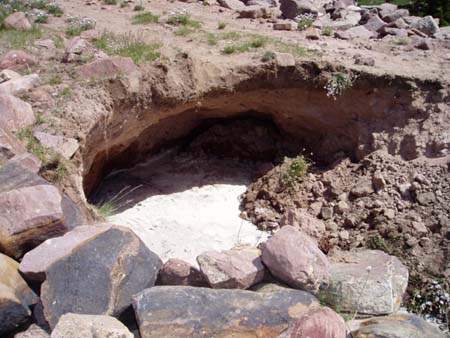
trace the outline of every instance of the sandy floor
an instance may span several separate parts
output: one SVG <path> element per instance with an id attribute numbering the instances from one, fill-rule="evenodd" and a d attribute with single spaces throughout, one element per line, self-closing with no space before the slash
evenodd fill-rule
<path id="1" fill-rule="evenodd" d="M 108 219 L 113 223 L 129 227 L 135 231 L 151 250 L 155 252 L 165 261 L 170 258 L 179 258 L 196 265 L 196 257 L 204 251 L 229 249 L 238 244 L 248 243 L 255 245 L 266 238 L 266 234 L 260 231 L 252 224 L 239 218 L 239 198 L 250 182 L 252 169 L 250 165 L 228 160 L 194 159 L 189 156 L 174 156 L 169 152 L 158 158 L 154 158 L 129 170 L 116 172 L 106 178 L 96 195 L 97 201 L 112 201 L 118 212 Z"/>

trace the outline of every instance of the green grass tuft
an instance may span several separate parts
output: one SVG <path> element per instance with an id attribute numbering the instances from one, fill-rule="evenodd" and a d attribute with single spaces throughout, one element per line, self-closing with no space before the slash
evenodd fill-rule
<path id="1" fill-rule="evenodd" d="M 201 26 L 201 22 L 196 20 L 191 19 L 190 15 L 188 14 L 179 14 L 171 16 L 168 18 L 167 23 L 168 24 L 176 26 L 187 26 L 195 28 L 200 28 Z"/>
<path id="2" fill-rule="evenodd" d="M 158 23 L 159 21 L 159 16 L 152 14 L 154 13 L 148 12 L 144 12 L 146 13 L 141 13 L 134 16 L 132 22 L 132 24 L 136 25 L 137 24 L 147 24 Z"/>

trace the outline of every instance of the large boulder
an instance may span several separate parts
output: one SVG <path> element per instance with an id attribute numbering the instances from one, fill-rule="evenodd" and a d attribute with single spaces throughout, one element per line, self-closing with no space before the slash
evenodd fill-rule
<path id="1" fill-rule="evenodd" d="M 158 283 L 161 285 L 174 285 L 197 286 L 207 286 L 208 284 L 203 275 L 198 269 L 187 262 L 177 259 L 170 259 L 161 267 L 158 278 Z"/>
<path id="2" fill-rule="evenodd" d="M 51 335 L 51 338 L 134 338 L 133 334 L 129 331 L 127 327 L 114 317 L 98 315 L 90 315 L 69 313 L 62 316 L 58 322 Z"/>
<path id="3" fill-rule="evenodd" d="M 154 285 L 162 263 L 158 256 L 148 249 L 138 237 L 129 229 L 109 224 L 102 224 L 90 226 L 79 226 L 61 237 L 49 240 L 26 254 L 21 263 L 20 271 L 28 278 L 41 281 L 44 276 L 45 280 L 41 288 L 41 299 L 43 304 L 45 317 L 51 327 L 54 327 L 62 315 L 70 312 L 75 313 L 119 316 L 131 303 L 131 296 Z"/>
<path id="4" fill-rule="evenodd" d="M 260 250 L 252 247 L 243 247 L 219 252 L 215 251 L 208 251 L 198 256 L 197 259 L 201 271 L 207 280 L 210 286 L 214 288 L 231 288 L 246 289 L 263 280 L 265 273 L 265 268 L 261 261 Z"/>
<path id="5" fill-rule="evenodd" d="M 344 31 L 340 31 L 336 32 L 336 36 L 341 39 L 347 40 L 358 39 L 369 39 L 376 36 L 375 32 L 371 31 L 364 26 L 355 26 Z M 358 185 L 356 188 L 358 193 L 360 188 Z"/>
<path id="6" fill-rule="evenodd" d="M 299 15 L 304 14 L 312 14 L 317 15 L 319 11 L 317 7 L 311 1 L 307 0 L 280 0 L 280 9 L 284 17 L 288 19 L 293 19 Z"/>
<path id="7" fill-rule="evenodd" d="M 35 65 L 38 61 L 38 58 L 23 51 L 12 50 L 3 55 L 0 60 L 0 68 L 2 69 L 15 70 Z"/>
<path id="8" fill-rule="evenodd" d="M 33 110 L 31 105 L 14 96 L 7 94 L 0 94 L 0 127 L 6 130 L 13 132 L 31 125 L 35 123 L 35 118 Z"/>
<path id="9" fill-rule="evenodd" d="M 286 331 L 277 338 L 347 338 L 347 333 L 346 325 L 341 316 L 329 308 L 325 307 L 313 307 L 300 317 L 291 322 L 287 331 Z"/>
<path id="10" fill-rule="evenodd" d="M 399 309 L 408 281 L 408 269 L 395 257 L 378 250 L 362 250 L 358 251 L 342 252 L 333 254 L 330 258 L 331 262 L 331 274 L 330 285 L 328 289 L 324 291 L 324 300 L 335 307 L 339 307 L 342 311 L 370 315 L 378 315 L 391 314 Z"/>
<path id="11" fill-rule="evenodd" d="M 42 83 L 41 82 L 39 75 L 35 74 L 30 74 L 22 77 L 9 80 L 0 84 L 0 93 L 15 95 L 21 95 L 28 92 L 29 90 L 38 86 Z"/>
<path id="12" fill-rule="evenodd" d="M 416 337 L 431 338 L 446 338 L 445 334 L 434 326 L 430 324 L 423 319 L 415 315 L 409 314 L 401 314 L 392 316 L 372 318 L 361 323 L 360 328 L 353 332 L 352 333 L 352 337 L 357 338 L 383 338 L 387 337 L 391 338 L 412 338 Z"/>
<path id="13" fill-rule="evenodd" d="M 25 13 L 21 12 L 17 12 L 12 14 L 11 14 L 4 19 L 3 25 L 6 29 L 10 29 L 23 31 L 27 31 L 32 29 L 32 26 L 25 14 Z"/>
<path id="14" fill-rule="evenodd" d="M 315 242 L 308 236 L 291 226 L 285 226 L 271 237 L 265 244 L 262 249 L 262 258 L 263 262 L 275 277 L 292 287 L 306 290 L 312 292 L 316 292 L 323 286 L 327 285 L 330 277 L 330 266 L 327 258 L 320 250 Z"/>
<path id="15" fill-rule="evenodd" d="M 439 27 L 435 20 L 434 20 L 432 16 L 426 16 L 418 20 L 411 25 L 414 28 L 425 34 L 430 36 L 439 32 Z"/>
<path id="16" fill-rule="evenodd" d="M 0 251 L 12 257 L 20 258 L 26 252 L 49 238 L 57 236 L 67 231 L 70 222 L 78 220 L 65 219 L 64 211 L 70 208 L 70 202 L 67 198 L 62 196 L 56 188 L 36 174 L 25 169 L 20 163 L 10 162 L 0 168 Z"/>
<path id="17" fill-rule="evenodd" d="M 238 0 L 218 0 L 218 3 L 223 7 L 228 9 L 237 11 L 242 9 L 245 8 L 245 4 L 242 1 Z"/>
<path id="18" fill-rule="evenodd" d="M 288 322 L 304 313 L 312 305 L 317 305 L 315 298 L 306 292 L 289 289 L 282 289 L 269 293 L 261 293 L 239 290 L 215 289 L 174 286 L 158 286 L 146 290 L 135 296 L 133 304 L 142 338 L 164 338 L 175 337 L 179 338 L 198 337 L 275 337 L 288 327 Z"/>
<path id="19" fill-rule="evenodd" d="M 19 264 L 12 259 L 0 253 L 0 335 L 2 336 L 8 332 L 27 322 L 29 320 L 31 313 L 29 307 L 37 302 L 38 298 L 25 282 L 18 272 Z"/>

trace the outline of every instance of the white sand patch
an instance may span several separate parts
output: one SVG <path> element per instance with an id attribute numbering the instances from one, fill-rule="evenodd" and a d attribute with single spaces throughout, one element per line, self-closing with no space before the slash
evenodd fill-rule
<path id="1" fill-rule="evenodd" d="M 105 179 L 99 193 L 98 199 L 105 201 L 114 200 L 119 202 L 120 212 L 110 217 L 108 221 L 131 228 L 151 250 L 158 254 L 165 261 L 170 258 L 179 258 L 196 265 L 196 257 L 204 251 L 229 249 L 238 244 L 247 244 L 256 245 L 267 239 L 267 234 L 257 229 L 255 225 L 243 220 L 239 216 L 240 195 L 245 192 L 247 184 L 251 183 L 252 167 L 235 161 L 203 159 L 193 158 L 189 156 L 173 157 L 170 153 L 166 156 L 153 158 L 129 170 L 119 171 Z M 131 192 L 124 198 L 116 198 L 118 191 L 123 191 L 124 187 Z"/>
<path id="2" fill-rule="evenodd" d="M 199 187 L 195 187 L 185 191 L 164 195 L 157 195 L 147 198 L 131 208 L 110 218 L 112 222 L 130 227 L 146 244 L 152 250 L 156 253 L 165 261 L 170 258 L 179 258 L 196 265 L 196 257 L 203 252 L 209 250 L 220 250 L 229 249 L 238 244 L 245 243 L 255 245 L 265 238 L 265 233 L 261 232 L 252 224 L 239 218 L 239 202 L 238 198 L 245 190 L 245 186 L 239 185 L 215 184 Z"/>

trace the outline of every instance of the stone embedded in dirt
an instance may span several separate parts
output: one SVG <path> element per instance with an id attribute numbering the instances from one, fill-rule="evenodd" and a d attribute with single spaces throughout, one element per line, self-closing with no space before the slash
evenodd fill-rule
<path id="1" fill-rule="evenodd" d="M 28 329 L 15 335 L 14 338 L 50 338 L 50 335 L 43 329 L 37 325 L 33 324 L 28 327 Z"/>
<path id="2" fill-rule="evenodd" d="M 358 65 L 362 65 L 372 67 L 375 65 L 375 60 L 373 57 L 369 57 L 357 56 L 355 59 L 355 64 Z"/>
<path id="3" fill-rule="evenodd" d="M 328 289 L 323 291 L 323 295 L 326 302 L 331 305 L 338 307 L 343 311 L 369 315 L 381 315 L 390 314 L 396 312 L 400 307 L 401 302 L 408 283 L 408 269 L 401 263 L 397 257 L 391 256 L 381 251 L 373 250 L 362 250 L 360 251 L 338 252 L 330 257 L 331 265 L 331 272 L 330 285 Z"/>
<path id="4" fill-rule="evenodd" d="M 266 18 L 270 16 L 270 12 L 266 6 L 257 5 L 254 5 L 250 6 L 246 6 L 245 8 L 238 10 L 239 16 L 239 18 L 249 18 L 253 19 L 260 18 Z"/>
<path id="5" fill-rule="evenodd" d="M 412 24 L 412 27 L 429 36 L 430 36 L 439 32 L 439 27 L 435 20 L 434 20 L 432 16 L 426 16 Z"/>
<path id="6" fill-rule="evenodd" d="M 67 159 L 71 159 L 74 154 L 75 154 L 79 147 L 78 141 L 72 138 L 66 138 L 61 136 L 53 135 L 43 132 L 36 131 L 33 134 L 40 143 L 46 147 L 53 149 L 56 152 L 60 153 L 63 157 Z"/>
<path id="7" fill-rule="evenodd" d="M 187 262 L 177 259 L 169 259 L 161 268 L 159 272 L 158 280 L 158 284 L 163 285 L 173 285 L 196 286 L 207 286 L 208 284 L 203 275 L 199 270 Z"/>
<path id="8" fill-rule="evenodd" d="M 64 233 L 67 229 L 64 222 L 63 203 L 63 198 L 57 189 L 39 176 L 27 170 L 17 163 L 8 163 L 0 169 L 0 213 L 2 221 L 0 224 L 0 250 L 13 257 L 21 257 L 23 253 L 39 244 L 47 239 Z"/>
<path id="9" fill-rule="evenodd" d="M 20 154 L 26 151 L 24 147 L 16 137 L 8 130 L 0 127 L 0 165 L 4 165 L 7 161 L 13 158 L 16 154 Z"/>
<path id="10" fill-rule="evenodd" d="M 2 69 L 4 70 L 0 71 L 0 83 L 1 83 L 14 79 L 20 78 L 21 76 L 20 74 L 12 70 L 8 69 Z"/>
<path id="11" fill-rule="evenodd" d="M 3 55 L 0 61 L 0 68 L 2 69 L 17 70 L 26 67 L 30 67 L 36 64 L 38 62 L 38 58 L 23 51 L 12 50 Z"/>
<path id="12" fill-rule="evenodd" d="M 427 191 L 429 192 L 425 192 L 417 193 L 416 198 L 416 200 L 419 204 L 424 206 L 433 204 L 436 200 L 436 196 L 434 192 L 432 191 Z"/>
<path id="13" fill-rule="evenodd" d="M 275 59 L 278 67 L 282 67 L 285 68 L 290 67 L 294 67 L 296 62 L 295 59 L 292 54 L 287 53 L 283 53 L 275 52 Z"/>
<path id="14" fill-rule="evenodd" d="M 278 279 L 293 287 L 306 290 L 315 293 L 323 286 L 328 284 L 330 276 L 330 265 L 326 256 L 320 250 L 310 237 L 291 226 L 286 226 L 277 232 L 263 245 L 262 252 L 262 258 L 263 262 L 274 276 Z"/>
<path id="15" fill-rule="evenodd" d="M 289 31 L 293 30 L 293 23 L 289 21 L 286 21 L 282 22 L 277 22 L 273 24 L 273 29 L 276 30 L 284 30 Z"/>
<path id="16" fill-rule="evenodd" d="M 372 180 L 373 187 L 374 187 L 376 191 L 381 191 L 386 186 L 386 182 L 383 175 L 380 171 L 376 171 L 373 175 Z"/>
<path id="17" fill-rule="evenodd" d="M 231 10 L 238 11 L 244 8 L 245 8 L 245 4 L 242 1 L 238 0 L 218 0 L 218 3 L 223 7 Z"/>
<path id="18" fill-rule="evenodd" d="M 374 193 L 373 185 L 372 180 L 366 177 L 362 177 L 354 186 L 351 191 L 350 194 L 356 197 L 364 197 Z"/>
<path id="19" fill-rule="evenodd" d="M 416 42 L 415 46 L 417 49 L 426 50 L 432 50 L 433 47 L 432 42 L 429 38 L 423 38 Z"/>
<path id="20" fill-rule="evenodd" d="M 51 338 L 134 338 L 133 334 L 129 331 L 127 327 L 114 317 L 98 315 L 68 313 L 61 316 L 51 335 Z"/>
<path id="21" fill-rule="evenodd" d="M 35 118 L 33 110 L 31 105 L 24 101 L 14 96 L 7 94 L 0 94 L 0 127 L 6 130 L 13 131 L 13 132 L 31 125 L 35 123 Z"/>
<path id="22" fill-rule="evenodd" d="M 318 14 L 318 8 L 311 1 L 307 0 L 280 0 L 280 9 L 284 17 L 288 19 L 293 19 L 299 15 L 309 13 L 314 14 Z"/>
<path id="23" fill-rule="evenodd" d="M 378 32 L 384 27 L 388 24 L 380 18 L 378 17 L 380 16 L 374 15 L 376 16 L 372 16 L 364 25 L 364 27 L 370 31 L 374 32 Z"/>
<path id="24" fill-rule="evenodd" d="M 320 35 L 318 30 L 317 29 L 313 27 L 310 27 L 305 30 L 305 37 L 310 40 L 318 40 L 320 39 Z"/>
<path id="25" fill-rule="evenodd" d="M 305 313 L 290 323 L 288 330 L 276 338 L 347 338 L 347 329 L 344 320 L 338 314 L 328 307 L 312 307 Z"/>
<path id="26" fill-rule="evenodd" d="M 113 56 L 115 57 L 109 57 L 97 60 L 87 64 L 81 66 L 78 70 L 78 74 L 84 78 L 88 79 L 93 78 L 113 78 L 122 75 L 128 75 L 139 71 L 137 67 L 131 58 L 127 57 Z"/>
<path id="27" fill-rule="evenodd" d="M 80 61 L 83 56 L 93 55 L 94 54 L 93 50 L 93 46 L 86 40 L 78 36 L 77 36 L 70 40 L 65 50 L 65 53 L 63 58 L 63 62 L 75 62 Z"/>
<path id="28" fill-rule="evenodd" d="M 275 337 L 288 327 L 288 322 L 306 312 L 310 306 L 317 305 L 315 298 L 306 292 L 288 289 L 280 289 L 274 292 L 260 293 L 251 291 L 201 288 L 174 286 L 156 286 L 135 295 L 133 305 L 142 338 L 175 337 L 179 338 L 200 337 Z"/>
<path id="29" fill-rule="evenodd" d="M 3 24 L 4 28 L 22 31 L 27 31 L 32 29 L 32 26 L 25 14 L 25 13 L 21 12 L 18 12 L 11 14 L 5 18 Z"/>
<path id="30" fill-rule="evenodd" d="M 23 76 L 19 78 L 9 80 L 0 84 L 0 93 L 15 95 L 21 95 L 27 92 L 31 89 L 36 87 L 40 85 L 41 81 L 39 75 L 35 74 Z"/>
<path id="31" fill-rule="evenodd" d="M 362 39 L 369 39 L 373 37 L 375 37 L 376 34 L 363 26 L 357 26 L 348 29 L 344 31 L 340 31 L 336 32 L 336 36 L 339 38 L 346 40 L 355 39 L 359 38 Z"/>
<path id="32" fill-rule="evenodd" d="M 280 221 L 280 226 L 290 225 L 298 229 L 316 241 L 320 241 L 325 234 L 326 230 L 326 227 L 324 222 L 316 217 L 306 212 L 299 209 L 288 209 L 283 216 Z"/>
<path id="33" fill-rule="evenodd" d="M 383 28 L 382 29 L 382 34 L 395 36 L 401 38 L 407 38 L 408 36 L 408 30 L 389 27 L 385 27 Z"/>
<path id="34" fill-rule="evenodd" d="M 400 314 L 386 317 L 377 317 L 366 320 L 361 323 L 359 329 L 352 332 L 352 337 L 357 338 L 365 338 L 369 337 L 378 338 L 390 337 L 401 338 L 411 338 L 415 337 L 432 338 L 446 338 L 445 334 L 434 326 L 418 316 L 411 314 Z"/>
<path id="35" fill-rule="evenodd" d="M 0 334 L 3 335 L 28 321 L 31 314 L 29 307 L 37 302 L 38 298 L 25 282 L 18 272 L 19 264 L 9 257 L 0 253 Z"/>
<path id="36" fill-rule="evenodd" d="M 95 29 L 91 29 L 89 30 L 83 31 L 80 35 L 81 38 L 87 40 L 91 42 L 97 41 L 102 35 L 102 32 Z"/>
<path id="37" fill-rule="evenodd" d="M 46 279 L 41 288 L 41 298 L 44 308 L 44 314 L 51 327 L 55 326 L 62 315 L 66 313 L 85 313 L 118 316 L 130 305 L 132 295 L 154 285 L 162 263 L 158 256 L 148 249 L 138 237 L 129 229 L 109 224 L 102 224 L 91 226 L 81 226 L 76 228 L 62 237 L 45 242 L 39 247 L 27 254 L 31 268 L 34 264 L 38 266 L 34 271 L 35 276 L 41 275 L 44 268 Z M 25 270 L 22 264 L 21 272 Z M 44 259 L 44 263 L 39 262 Z"/>
<path id="38" fill-rule="evenodd" d="M 240 247 L 231 250 L 223 251 L 208 251 L 198 256 L 197 259 L 201 271 L 212 288 L 220 288 L 247 289 L 263 280 L 265 273 L 265 268 L 261 260 L 259 249 L 250 247 Z"/>

